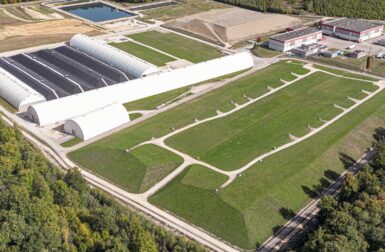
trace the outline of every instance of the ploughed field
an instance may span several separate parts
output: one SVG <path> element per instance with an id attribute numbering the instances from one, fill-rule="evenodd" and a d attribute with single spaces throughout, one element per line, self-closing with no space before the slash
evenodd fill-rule
<path id="1" fill-rule="evenodd" d="M 223 239 L 245 249 L 251 249 L 260 244 L 289 219 L 323 188 L 336 179 L 350 161 L 359 157 L 371 143 L 374 129 L 384 126 L 385 110 L 383 103 L 385 93 L 381 92 L 325 129 L 306 140 L 273 155 L 251 166 L 226 187 L 220 188 L 229 177 L 200 165 L 189 166 L 167 185 L 149 198 L 150 202 L 159 207 L 165 209 Z M 354 104 L 354 99 L 359 100 L 379 88 L 370 81 L 350 79 L 323 72 L 316 72 L 225 117 L 206 122 L 174 135 L 165 141 L 168 146 L 225 171 L 237 170 L 259 156 L 308 133 L 344 111 L 334 105 L 348 108 Z M 144 145 L 127 152 L 126 150 L 148 140 L 166 135 L 195 121 L 216 116 L 218 111 L 225 112 L 235 109 L 237 104 L 243 104 L 309 72 L 300 63 L 282 61 L 179 106 L 155 116 L 76 151 L 70 154 L 70 158 L 82 166 L 95 172 L 134 193 L 144 192 L 163 178 L 182 163 L 182 159 L 170 151 L 154 145 Z M 346 73 L 347 77 L 358 78 L 362 77 Z M 330 71 L 341 76 L 340 72 Z"/>

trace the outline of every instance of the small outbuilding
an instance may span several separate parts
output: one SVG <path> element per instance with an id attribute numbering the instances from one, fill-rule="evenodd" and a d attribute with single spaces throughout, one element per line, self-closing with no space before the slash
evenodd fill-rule
<path id="1" fill-rule="evenodd" d="M 64 125 L 64 131 L 83 140 L 86 140 L 104 133 L 130 121 L 129 115 L 124 106 L 118 103 L 114 103 L 101 108 L 96 110 L 80 116 L 78 116 L 66 121 Z"/>

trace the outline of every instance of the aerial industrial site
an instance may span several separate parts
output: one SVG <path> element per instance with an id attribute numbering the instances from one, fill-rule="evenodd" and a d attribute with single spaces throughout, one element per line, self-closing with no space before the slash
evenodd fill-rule
<path id="1" fill-rule="evenodd" d="M 104 192 L 124 205 L 179 236 L 187 237 L 209 251 L 301 251 L 300 246 L 311 247 L 305 240 L 308 232 L 313 232 L 325 197 L 340 199 L 339 193 L 346 188 L 345 179 L 370 165 L 379 149 L 372 134 L 385 126 L 385 48 L 384 21 L 380 19 L 345 16 L 329 16 L 311 12 L 287 13 L 276 11 L 261 11 L 255 7 L 233 6 L 229 1 L 193 0 L 170 0 L 141 3 L 81 0 L 77 1 L 42 1 L 6 4 L 0 7 L 0 109 L 2 120 L 9 126 L 18 128 L 26 140 L 36 148 L 54 165 L 65 171 L 77 169 L 89 185 Z"/>

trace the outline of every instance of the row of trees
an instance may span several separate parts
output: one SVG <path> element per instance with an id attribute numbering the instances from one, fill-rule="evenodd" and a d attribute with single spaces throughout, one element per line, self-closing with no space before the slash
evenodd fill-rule
<path id="1" fill-rule="evenodd" d="M 288 6 L 293 6 L 298 3 L 296 2 L 300 2 L 303 0 L 293 0 L 289 1 L 279 0 L 217 0 L 220 2 L 237 6 L 263 12 L 285 13 L 293 13 L 293 10 Z"/>
<path id="2" fill-rule="evenodd" d="M 372 0 L 368 1 L 358 0 L 218 0 L 218 1 L 237 6 L 251 9 L 263 12 L 267 12 L 286 13 L 297 14 L 304 10 L 315 13 L 320 15 L 342 17 L 344 16 L 349 17 L 371 19 L 385 19 L 385 0 Z"/>
<path id="3" fill-rule="evenodd" d="M 385 18 L 385 1 L 381 0 L 372 0 L 368 1 L 356 0 L 306 0 L 306 4 L 307 10 L 321 15 L 343 17 L 349 17 L 369 19 L 376 19 L 380 20 Z"/>
<path id="4" fill-rule="evenodd" d="M 356 175 L 358 176 L 347 175 L 345 179 L 343 188 L 338 199 L 328 196 L 323 198 L 320 203 L 319 226 L 315 231 L 310 234 L 302 249 L 303 252 L 312 251 L 384 251 L 385 247 L 385 142 L 383 138 L 378 143 L 379 151 L 372 164 L 367 166 Z"/>
<path id="5" fill-rule="evenodd" d="M 78 170 L 74 169 L 64 174 L 51 164 L 25 140 L 17 129 L 8 127 L 0 121 L 0 251 L 147 251 L 205 251 L 202 247 L 184 237 L 178 237 L 154 224 L 133 211 L 129 211 L 121 206 L 113 199 L 96 189 L 90 189 Z"/>
<path id="6" fill-rule="evenodd" d="M 36 1 L 34 0 L 1 0 L 1 4 L 11 4 L 25 2 Z"/>

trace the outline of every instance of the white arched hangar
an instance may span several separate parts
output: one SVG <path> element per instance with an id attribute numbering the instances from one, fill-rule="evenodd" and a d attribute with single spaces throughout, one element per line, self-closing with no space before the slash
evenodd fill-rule
<path id="1" fill-rule="evenodd" d="M 26 111 L 29 105 L 46 101 L 43 95 L 42 95 L 24 83 L 2 68 L 0 68 L 0 96 L 19 111 Z"/>
<path id="2" fill-rule="evenodd" d="M 83 52 L 99 60 L 107 63 L 112 65 L 120 70 L 125 72 L 129 74 L 135 78 L 139 78 L 154 73 L 159 72 L 159 70 L 156 66 L 149 63 L 141 59 L 134 56 L 109 45 L 101 42 L 95 39 L 82 34 L 77 34 L 71 38 L 70 42 L 70 46 Z"/>
<path id="3" fill-rule="evenodd" d="M 69 96 L 39 104 L 32 105 L 28 109 L 28 117 L 41 126 L 57 123 L 79 115 L 85 114 L 102 106 L 116 102 L 122 104 L 172 90 L 191 85 L 251 68 L 255 65 L 252 56 L 246 52 L 242 52 L 189 66 L 166 72 L 162 72 L 142 78 L 90 91 Z"/>
<path id="4" fill-rule="evenodd" d="M 64 131 L 83 140 L 86 140 L 104 133 L 130 121 L 128 113 L 124 107 L 124 106 L 118 103 L 114 103 L 95 110 L 83 115 L 75 117 L 71 119 L 66 121 L 64 125 Z"/>

